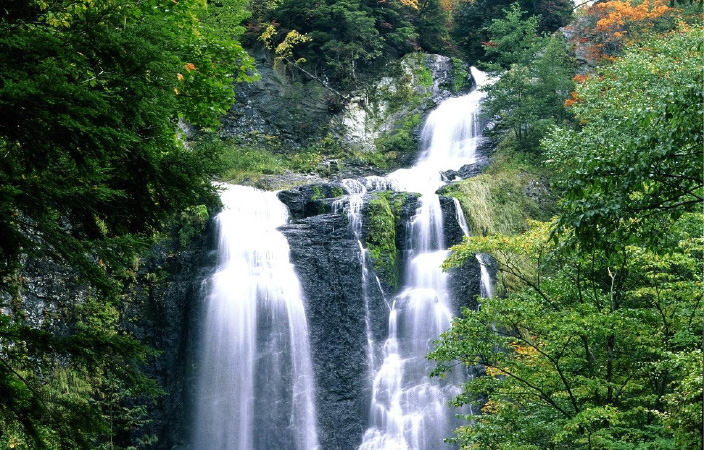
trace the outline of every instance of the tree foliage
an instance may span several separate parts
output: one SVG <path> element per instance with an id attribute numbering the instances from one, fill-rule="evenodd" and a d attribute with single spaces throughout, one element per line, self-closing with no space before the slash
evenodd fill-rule
<path id="1" fill-rule="evenodd" d="M 348 87 L 355 84 L 361 72 L 373 66 L 382 56 L 393 57 L 403 54 L 412 49 L 411 40 L 417 37 L 410 20 L 415 7 L 394 1 L 386 2 L 347 0 L 316 2 L 309 0 L 283 0 L 279 6 L 270 12 L 266 19 L 276 26 L 276 34 L 268 38 L 274 47 L 285 41 L 286 36 L 292 31 L 310 37 L 311 41 L 301 43 L 295 51 L 292 60 L 304 59 L 307 63 L 304 69 L 318 79 L 331 79 L 339 87 Z"/>
<path id="2" fill-rule="evenodd" d="M 120 318 L 122 283 L 134 272 L 135 255 L 179 212 L 213 198 L 210 179 L 216 168 L 217 154 L 186 148 L 178 134 L 179 120 L 198 126 L 214 126 L 233 100 L 232 77 L 244 79 L 249 60 L 231 33 L 217 28 L 233 22 L 221 11 L 213 15 L 203 2 L 194 0 L 78 1 L 7 0 L 0 9 L 0 294 L 3 301 L 0 311 L 0 446 L 20 445 L 43 448 L 97 448 L 119 431 L 111 417 L 135 413 L 137 408 L 117 409 L 124 399 L 141 393 L 154 394 L 157 388 L 137 370 L 149 351 L 122 330 Z M 20 263 L 35 259 L 51 260 L 69 269 L 86 288 L 87 298 L 66 306 L 68 322 L 61 325 L 46 324 L 40 329 L 23 314 Z M 128 415 L 122 423 L 128 428 L 136 425 Z"/>
<path id="3" fill-rule="evenodd" d="M 700 27 L 692 27 L 647 40 L 629 50 L 625 57 L 603 67 L 597 75 L 589 77 L 577 87 L 576 100 L 570 107 L 582 125 L 578 129 L 556 128 L 545 138 L 544 147 L 551 167 L 558 176 L 557 186 L 563 193 L 563 212 L 559 224 L 560 229 L 571 229 L 583 245 L 616 245 L 630 239 L 657 241 L 662 229 L 684 212 L 698 209 L 703 199 L 701 150 L 703 144 L 701 130 L 703 120 L 704 100 L 701 88 L 703 82 L 701 62 L 702 34 Z"/>
<path id="4" fill-rule="evenodd" d="M 481 300 L 478 311 L 465 310 L 430 356 L 440 362 L 438 373 L 457 363 L 483 365 L 486 375 L 470 381 L 456 402 L 462 404 L 484 399 L 481 417 L 470 417 L 475 422 L 458 430 L 457 440 L 467 448 L 660 448 L 699 448 L 701 444 L 701 397 L 702 267 L 701 213 L 683 216 L 669 231 L 667 252 L 656 252 L 643 246 L 629 245 L 622 249 L 622 264 L 613 266 L 605 252 L 558 252 L 561 241 L 550 240 L 550 223 L 537 223 L 527 235 L 475 238 L 456 248 L 446 264 L 452 266 L 477 253 L 491 253 L 497 260 L 507 296 Z"/>
<path id="5" fill-rule="evenodd" d="M 437 375 L 456 364 L 481 365 L 486 374 L 469 381 L 456 403 L 481 403 L 482 415 L 467 418 L 473 423 L 459 429 L 456 439 L 464 448 L 632 448 L 693 449 L 702 447 L 702 245 L 702 110 L 701 26 L 686 27 L 646 40 L 580 83 L 570 104 L 581 126 L 556 128 L 543 140 L 561 199 L 559 216 L 551 223 L 534 223 L 531 230 L 523 235 L 474 237 L 454 249 L 445 265 L 455 266 L 476 253 L 492 253 L 499 270 L 499 297 L 481 300 L 478 311 L 465 310 L 429 356 L 439 362 Z"/>
<path id="6" fill-rule="evenodd" d="M 488 28 L 490 41 L 485 43 L 487 56 L 493 61 L 488 67 L 500 71 L 497 82 L 486 87 L 487 98 L 483 105 L 484 112 L 497 123 L 496 131 L 510 131 L 515 138 L 519 149 L 537 151 L 540 140 L 551 125 L 562 124 L 570 120 L 570 115 L 562 105 L 573 87 L 574 60 L 569 54 L 564 40 L 557 36 L 538 36 L 538 19 L 534 16 L 524 18 L 524 13 L 516 2 L 510 9 L 504 10 L 506 16 L 501 19 L 494 19 Z"/>
<path id="7" fill-rule="evenodd" d="M 611 60 L 616 56 L 621 54 L 628 43 L 659 27 L 668 26 L 674 9 L 667 5 L 665 0 L 635 2 L 628 1 L 614 1 L 598 2 L 587 9 L 578 33 L 587 44 L 591 58 L 598 60 Z"/>
<path id="8" fill-rule="evenodd" d="M 512 4 L 529 16 L 536 22 L 536 29 L 538 34 L 552 33 L 562 26 L 566 25 L 572 17 L 573 2 L 569 0 L 540 0 L 534 1 L 498 0 L 476 0 L 472 1 L 460 1 L 451 9 L 452 15 L 452 25 L 451 34 L 459 52 L 470 61 L 478 61 L 495 62 L 486 51 L 492 48 L 484 45 L 491 41 L 489 28 L 495 19 L 503 19 L 506 15 L 504 10 L 513 8 Z"/>

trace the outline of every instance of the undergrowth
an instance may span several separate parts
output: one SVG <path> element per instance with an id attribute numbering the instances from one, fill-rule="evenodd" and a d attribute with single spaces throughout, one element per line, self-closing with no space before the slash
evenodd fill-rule
<path id="1" fill-rule="evenodd" d="M 530 153 L 519 152 L 512 146 L 510 138 L 499 144 L 490 164 L 482 174 L 447 186 L 441 190 L 442 194 L 458 198 L 465 216 L 471 235 L 516 234 L 527 230 L 527 219 L 548 220 L 555 212 L 554 198 L 548 189 L 549 175 L 542 167 L 537 157 Z"/>

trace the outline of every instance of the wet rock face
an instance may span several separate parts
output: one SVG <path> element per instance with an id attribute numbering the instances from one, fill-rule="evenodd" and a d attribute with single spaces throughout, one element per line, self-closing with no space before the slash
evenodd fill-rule
<path id="1" fill-rule="evenodd" d="M 217 258 L 217 247 L 216 228 L 212 222 L 205 233 L 189 245 L 186 249 L 177 251 L 168 245 L 155 248 L 150 256 L 144 263 L 138 277 L 141 281 L 135 290 L 137 297 L 127 316 L 134 317 L 132 331 L 136 337 L 162 353 L 148 361 L 144 372 L 157 380 L 166 393 L 151 408 L 149 415 L 152 420 L 143 430 L 158 437 L 157 443 L 153 446 L 154 450 L 181 448 L 187 448 L 191 418 L 190 406 L 194 395 L 198 346 L 199 325 L 201 320 L 204 284 L 215 269 Z M 158 273 L 160 280 L 148 282 L 148 273 Z"/>
<path id="2" fill-rule="evenodd" d="M 236 83 L 235 88 L 235 102 L 222 121 L 221 136 L 238 140 L 243 144 L 253 144 L 288 150 L 320 145 L 321 139 L 328 138 L 340 146 L 361 151 L 370 151 L 376 148 L 375 140 L 383 135 L 389 135 L 406 126 L 409 118 L 417 115 L 422 118 L 439 102 L 455 94 L 468 91 L 472 84 L 469 68 L 455 60 L 441 55 L 411 54 L 392 64 L 386 70 L 393 75 L 374 79 L 352 92 L 341 95 L 334 93 L 315 80 L 292 79 L 280 68 L 275 68 L 271 56 L 262 48 L 250 50 L 260 79 L 250 83 Z M 420 131 L 420 123 L 413 125 L 413 133 L 417 136 Z"/>
<path id="3" fill-rule="evenodd" d="M 311 349 L 316 382 L 316 402 L 319 438 L 322 449 L 357 449 L 368 426 L 368 411 L 370 403 L 372 373 L 369 367 L 367 329 L 373 340 L 372 346 L 377 362 L 381 356 L 381 347 L 388 336 L 389 303 L 395 293 L 391 287 L 382 283 L 384 292 L 379 289 L 374 272 L 370 270 L 365 288 L 363 281 L 359 246 L 350 228 L 345 214 L 326 211 L 316 214 L 305 206 L 318 203 L 329 205 L 337 198 L 323 198 L 312 200 L 314 191 L 325 196 L 337 192 L 338 185 L 333 183 L 321 183 L 280 192 L 278 197 L 291 208 L 292 222 L 280 228 L 289 243 L 292 261 L 301 283 L 309 328 Z M 475 307 L 474 297 L 479 294 L 480 275 L 478 262 L 472 258 L 463 267 L 450 271 L 450 284 L 455 312 L 463 306 Z M 408 223 L 416 212 L 418 196 L 410 193 L 405 199 L 396 222 L 396 244 L 399 255 L 403 255 L 408 246 Z M 450 244 L 460 243 L 463 233 L 456 220 L 454 203 L 451 198 L 442 198 L 446 238 Z M 366 235 L 370 218 L 362 217 L 362 236 Z M 365 291 L 367 295 L 366 303 L 363 295 Z"/>
<path id="4" fill-rule="evenodd" d="M 22 270 L 19 278 L 23 281 L 19 295 L 14 301 L 10 296 L 0 299 L 0 314 L 5 314 L 12 317 L 16 315 L 34 328 L 48 330 L 59 335 L 67 334 L 72 332 L 75 306 L 85 301 L 91 290 L 87 284 L 81 281 L 76 271 L 47 258 L 38 259 L 24 257 L 22 263 Z"/>
<path id="5" fill-rule="evenodd" d="M 450 197 L 440 196 L 440 204 L 444 219 L 443 224 L 443 233 L 445 240 L 445 244 L 448 248 L 454 245 L 456 245 L 462 242 L 464 236 L 464 232 L 460 226 L 457 217 L 457 212 L 455 203 L 453 198 Z"/>
<path id="6" fill-rule="evenodd" d="M 222 136 L 232 137 L 251 142 L 268 142 L 275 141 L 280 145 L 298 148 L 305 142 L 325 135 L 330 117 L 329 107 L 330 95 L 319 83 L 313 82 L 305 83 L 293 82 L 287 78 L 285 74 L 273 67 L 273 62 L 263 48 L 251 50 L 256 69 L 260 76 L 258 80 L 250 83 L 236 83 L 235 88 L 235 102 L 222 121 Z"/>
<path id="7" fill-rule="evenodd" d="M 476 152 L 476 162 L 474 163 L 465 165 L 457 170 L 448 170 L 440 173 L 445 182 L 452 182 L 467 179 L 481 174 L 488 165 L 490 161 L 489 157 L 494 150 L 494 143 L 489 139 L 483 139 L 478 145 Z"/>
<path id="8" fill-rule="evenodd" d="M 306 185 L 291 189 L 282 191 L 277 194 L 279 199 L 288 207 L 291 218 L 295 220 L 331 212 L 333 208 L 332 205 L 338 197 L 342 196 L 345 192 L 341 184 L 335 183 L 322 183 Z"/>
<path id="9" fill-rule="evenodd" d="M 452 293 L 452 309 L 456 314 L 460 314 L 462 308 L 466 307 L 473 310 L 477 310 L 478 304 L 476 298 L 480 293 L 481 283 L 480 263 L 474 258 L 469 258 L 459 267 L 448 270 L 448 280 L 449 288 Z"/>
<path id="10" fill-rule="evenodd" d="M 442 101 L 461 92 L 466 92 L 471 88 L 472 80 L 468 66 L 462 65 L 459 61 L 440 55 L 419 53 L 407 55 L 394 67 L 389 70 L 396 73 L 392 76 L 386 76 L 353 93 L 341 113 L 332 119 L 333 128 L 341 137 L 342 142 L 351 147 L 363 151 L 372 151 L 378 138 L 394 134 L 400 128 L 407 126 L 408 119 L 414 116 L 425 117 L 433 107 Z M 419 119 L 411 131 L 417 143 L 423 121 Z"/>
<path id="11" fill-rule="evenodd" d="M 316 400 L 319 439 L 322 449 L 354 449 L 359 445 L 366 425 L 366 418 L 370 395 L 369 370 L 366 352 L 367 347 L 364 300 L 360 294 L 363 290 L 359 247 L 347 225 L 347 218 L 339 214 L 324 214 L 303 219 L 285 226 L 280 229 L 289 241 L 291 258 L 301 283 L 309 326 L 311 350 L 316 381 Z M 373 300 L 375 307 L 384 307 L 383 300 L 378 295 Z"/>

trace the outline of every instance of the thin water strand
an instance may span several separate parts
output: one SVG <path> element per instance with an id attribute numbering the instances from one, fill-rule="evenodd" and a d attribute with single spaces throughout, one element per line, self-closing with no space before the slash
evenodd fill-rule
<path id="1" fill-rule="evenodd" d="M 486 260 L 489 256 L 481 254 L 476 254 L 475 257 L 480 266 L 480 296 L 483 298 L 491 298 L 493 295 L 493 285 L 491 277 L 487 267 L 487 263 Z M 470 237 L 469 229 L 458 199 L 454 198 L 453 197 L 456 214 L 456 218 L 460 227 L 462 230 L 465 237 Z"/>

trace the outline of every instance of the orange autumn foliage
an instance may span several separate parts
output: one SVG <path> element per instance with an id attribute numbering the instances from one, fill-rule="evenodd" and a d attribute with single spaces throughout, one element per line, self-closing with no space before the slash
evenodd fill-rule
<path id="1" fill-rule="evenodd" d="M 582 47 L 590 59 L 596 62 L 611 61 L 620 54 L 629 41 L 635 38 L 640 34 L 653 28 L 656 21 L 675 10 L 667 5 L 665 0 L 645 0 L 641 2 L 634 0 L 612 0 L 601 3 L 594 4 L 587 9 L 586 14 L 591 17 L 594 25 L 578 30 L 572 41 L 576 46 Z"/>
<path id="2" fill-rule="evenodd" d="M 565 109 L 570 107 L 579 101 L 578 94 L 574 91 L 572 91 L 569 98 L 565 100 L 564 105 Z"/>
<path id="3" fill-rule="evenodd" d="M 590 13 L 603 17 L 597 21 L 595 29 L 600 32 L 612 33 L 616 37 L 622 37 L 626 32 L 625 27 L 630 23 L 647 21 L 651 21 L 661 16 L 672 9 L 664 4 L 664 0 L 652 0 L 652 5 L 649 0 L 645 0 L 641 3 L 637 5 L 633 5 L 631 0 L 624 1 L 610 1 L 594 5 L 591 9 Z"/>

